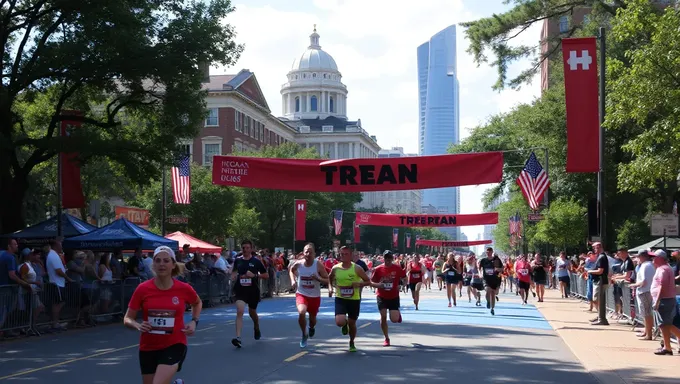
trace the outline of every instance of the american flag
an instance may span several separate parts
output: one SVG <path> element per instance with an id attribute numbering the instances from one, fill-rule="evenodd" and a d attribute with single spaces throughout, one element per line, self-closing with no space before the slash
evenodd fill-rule
<path id="1" fill-rule="evenodd" d="M 341 210 L 335 210 L 334 213 L 334 219 L 333 217 L 335 231 L 335 235 L 338 236 L 341 234 L 342 230 L 342 225 L 343 211 Z"/>
<path id="2" fill-rule="evenodd" d="M 508 219 L 509 223 L 509 233 L 510 235 L 514 235 L 518 233 L 519 229 L 519 223 L 518 216 L 517 214 L 512 216 Z"/>
<path id="3" fill-rule="evenodd" d="M 538 161 L 534 153 L 532 152 L 517 180 L 517 182 L 522 192 L 530 207 L 534 211 L 538 209 L 539 204 L 550 185 L 550 182 L 547 174 Z"/>
<path id="4" fill-rule="evenodd" d="M 171 168 L 172 174 L 172 183 L 174 200 L 175 204 L 190 204 L 191 189 L 190 174 L 190 159 L 189 155 L 183 155 L 175 166 Z"/>
<path id="5" fill-rule="evenodd" d="M 678 216 L 678 206 L 677 201 L 674 201 L 673 205 L 672 212 L 674 215 Z"/>

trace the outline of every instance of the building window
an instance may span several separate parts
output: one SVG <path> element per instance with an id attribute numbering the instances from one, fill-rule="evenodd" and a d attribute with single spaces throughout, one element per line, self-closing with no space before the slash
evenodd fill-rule
<path id="1" fill-rule="evenodd" d="M 193 143 L 190 141 L 184 141 L 180 143 L 179 147 L 179 151 L 180 155 L 188 155 L 191 159 L 191 157 L 193 153 Z"/>
<path id="2" fill-rule="evenodd" d="M 295 112 L 300 112 L 300 99 L 299 97 L 295 97 Z"/>
<path id="3" fill-rule="evenodd" d="M 312 75 L 313 78 L 316 78 L 316 75 L 318 74 L 314 73 Z"/>
<path id="4" fill-rule="evenodd" d="M 317 111 L 317 98 L 316 96 L 312 96 L 310 102 L 311 107 L 311 111 Z"/>
<path id="5" fill-rule="evenodd" d="M 334 101 L 333 97 L 330 97 L 329 104 L 329 110 L 331 113 L 334 112 Z"/>
<path id="6" fill-rule="evenodd" d="M 260 142 L 264 142 L 264 124 L 260 124 L 259 137 Z"/>
<path id="7" fill-rule="evenodd" d="M 327 74 L 323 74 L 323 78 L 326 79 L 327 78 Z"/>
<path id="8" fill-rule="evenodd" d="M 235 118 L 234 125 L 234 129 L 238 132 L 242 132 L 242 113 L 239 111 L 235 110 L 234 116 Z"/>
<path id="9" fill-rule="evenodd" d="M 244 134 L 248 136 L 250 135 L 250 120 L 251 120 L 250 116 L 245 116 L 244 119 Z"/>
<path id="10" fill-rule="evenodd" d="M 203 165 L 206 166 L 211 165 L 213 161 L 213 156 L 222 154 L 222 138 L 214 136 L 211 136 L 202 138 L 203 152 Z"/>
<path id="11" fill-rule="evenodd" d="M 567 16 L 561 16 L 559 20 L 559 27 L 560 33 L 566 33 L 569 29 L 569 20 Z"/>
<path id="12" fill-rule="evenodd" d="M 243 152 L 243 144 L 242 142 L 237 140 L 234 144 L 233 149 L 236 152 Z"/>
<path id="13" fill-rule="evenodd" d="M 208 110 L 208 115 L 206 118 L 205 122 L 205 126 L 218 126 L 218 109 L 216 108 L 211 108 L 209 109 Z"/>

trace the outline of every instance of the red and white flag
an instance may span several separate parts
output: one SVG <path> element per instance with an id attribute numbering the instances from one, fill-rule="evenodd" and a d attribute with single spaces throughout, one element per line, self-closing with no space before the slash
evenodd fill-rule
<path id="1" fill-rule="evenodd" d="M 175 204 L 190 204 L 191 200 L 190 163 L 190 159 L 189 155 L 183 155 L 175 166 L 173 166 L 171 170 L 172 176 L 172 182 L 174 201 Z"/>
<path id="2" fill-rule="evenodd" d="M 547 174 L 538 161 L 534 153 L 532 152 L 517 180 L 517 182 L 530 208 L 534 211 L 538 209 L 539 205 L 550 185 L 550 182 Z"/>

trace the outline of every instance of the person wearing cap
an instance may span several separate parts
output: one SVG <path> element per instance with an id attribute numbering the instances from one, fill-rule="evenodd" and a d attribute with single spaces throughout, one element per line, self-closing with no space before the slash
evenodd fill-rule
<path id="1" fill-rule="evenodd" d="M 657 355 L 673 355 L 671 344 L 671 333 L 680 340 L 680 329 L 673 324 L 674 319 L 677 313 L 677 306 L 675 290 L 674 274 L 672 269 L 669 264 L 666 252 L 662 250 L 658 250 L 654 252 L 654 258 L 653 263 L 656 269 L 650 289 L 652 297 L 654 311 L 656 312 L 663 339 L 663 346 L 654 352 Z"/>
<path id="2" fill-rule="evenodd" d="M 180 372 L 187 352 L 187 336 L 193 335 L 198 324 L 202 306 L 202 302 L 192 286 L 173 278 L 181 273 L 174 251 L 165 245 L 154 249 L 153 262 L 154 278 L 141 283 L 134 291 L 124 318 L 124 326 L 140 332 L 139 360 L 143 384 L 170 384 L 176 373 Z M 190 304 L 192 318 L 190 322 L 184 324 L 184 315 L 186 304 Z M 138 311 L 142 311 L 142 322 L 137 321 Z M 176 379 L 174 383 L 182 383 L 181 379 Z"/>
<path id="3" fill-rule="evenodd" d="M 380 323 L 381 329 L 385 338 L 383 346 L 390 346 L 390 340 L 388 332 L 387 315 L 389 310 L 389 318 L 392 323 L 401 323 L 402 319 L 400 311 L 399 282 L 406 277 L 406 273 L 400 266 L 393 263 L 394 257 L 391 251 L 386 250 L 383 254 L 384 263 L 376 267 L 371 278 L 372 282 L 381 284 L 377 289 L 376 299 L 381 318 Z"/>
<path id="4" fill-rule="evenodd" d="M 595 264 L 594 269 L 587 270 L 587 273 L 592 277 L 593 283 L 593 299 L 598 302 L 598 317 L 590 321 L 592 325 L 609 325 L 606 317 L 607 313 L 606 301 L 607 299 L 607 292 L 609 280 L 609 261 L 608 257 L 604 252 L 603 248 L 600 242 L 596 242 L 592 244 L 593 252 L 598 255 Z"/>
<path id="5" fill-rule="evenodd" d="M 644 333 L 636 335 L 643 340 L 652 340 L 653 336 L 654 315 L 653 310 L 653 301 L 650 289 L 655 273 L 655 268 L 651 260 L 652 256 L 646 251 L 642 251 L 637 256 L 639 260 L 640 264 L 639 270 L 636 274 L 636 282 L 629 287 L 635 289 L 635 293 L 639 314 L 644 320 Z"/>

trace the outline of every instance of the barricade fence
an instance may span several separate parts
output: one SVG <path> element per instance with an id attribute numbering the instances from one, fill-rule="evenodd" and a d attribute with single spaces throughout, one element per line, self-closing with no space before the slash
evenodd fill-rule
<path id="1" fill-rule="evenodd" d="M 31 291 L 17 285 L 0 285 L 0 333 L 11 333 L 19 332 L 28 335 L 38 335 L 53 328 L 60 328 L 65 323 L 73 323 L 77 325 L 90 326 L 104 322 L 121 321 L 134 291 L 141 282 L 140 278 L 127 278 L 123 280 L 66 283 L 63 288 L 51 283 L 45 283 L 41 286 L 33 285 Z M 207 306 L 212 306 L 232 302 L 232 285 L 230 276 L 222 274 L 210 274 L 199 272 L 190 272 L 178 278 L 191 284 Z M 292 287 L 288 273 L 284 271 L 271 274 L 269 279 L 260 279 L 259 286 L 263 298 L 290 292 Z"/>

